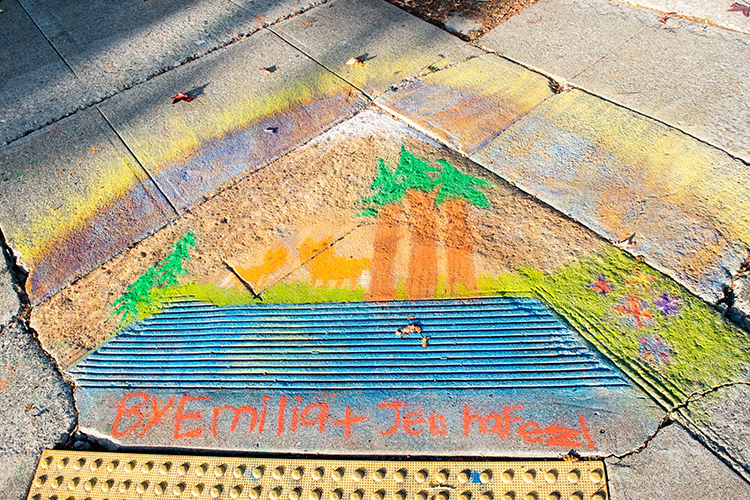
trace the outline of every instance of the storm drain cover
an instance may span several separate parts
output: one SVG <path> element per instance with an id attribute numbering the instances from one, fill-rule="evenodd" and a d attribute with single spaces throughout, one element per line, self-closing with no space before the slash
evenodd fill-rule
<path id="1" fill-rule="evenodd" d="M 518 500 L 604 500 L 608 498 L 605 469 L 603 461 L 416 461 L 314 460 L 267 458 L 206 457 L 44 450 L 28 498 L 34 500 L 117 500 L 171 498 L 277 500 Z"/>

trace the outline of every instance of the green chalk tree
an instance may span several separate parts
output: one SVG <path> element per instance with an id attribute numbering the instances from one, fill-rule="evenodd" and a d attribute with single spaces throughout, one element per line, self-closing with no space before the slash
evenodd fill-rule
<path id="1" fill-rule="evenodd" d="M 184 276 L 187 272 L 184 267 L 184 262 L 190 259 L 189 249 L 196 246 L 193 232 L 188 232 L 175 244 L 171 253 L 157 265 L 153 265 L 149 269 L 127 288 L 125 293 L 112 304 L 114 317 L 121 314 L 120 326 L 140 317 L 141 308 L 149 304 L 151 299 L 151 291 L 155 288 L 162 288 L 177 285 L 180 277 Z"/>
<path id="2" fill-rule="evenodd" d="M 443 167 L 440 175 L 436 181 L 440 186 L 435 202 L 438 206 L 443 205 L 448 218 L 446 241 L 448 268 L 448 284 L 452 296 L 461 285 L 467 291 L 476 290 L 476 280 L 472 257 L 474 248 L 472 231 L 469 222 L 469 215 L 470 205 L 485 208 L 490 206 L 488 199 L 477 187 L 490 185 L 486 181 L 463 173 L 444 160 L 438 160 Z"/>

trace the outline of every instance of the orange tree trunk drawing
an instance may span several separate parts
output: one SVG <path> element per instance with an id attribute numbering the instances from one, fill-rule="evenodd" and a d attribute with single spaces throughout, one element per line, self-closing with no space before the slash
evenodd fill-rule
<path id="1" fill-rule="evenodd" d="M 371 285 L 365 297 L 370 300 L 384 300 L 396 298 L 396 288 L 394 282 L 394 259 L 400 237 L 398 225 L 399 216 L 402 212 L 401 204 L 408 192 L 409 204 L 409 226 L 412 231 L 412 250 L 408 269 L 407 294 L 408 298 L 420 298 L 434 296 L 436 284 L 436 260 L 435 219 L 434 196 L 429 195 L 437 185 L 429 173 L 439 172 L 420 159 L 415 157 L 402 147 L 399 164 L 394 173 L 380 159 L 377 175 L 370 188 L 378 191 L 375 195 L 361 201 L 371 206 L 359 215 L 366 216 L 379 215 L 379 227 L 375 236 L 373 263 L 371 269 Z M 430 278 L 431 273 L 435 275 L 435 279 Z"/>
<path id="2" fill-rule="evenodd" d="M 445 161 L 441 161 L 442 169 L 440 177 L 436 181 L 440 187 L 435 201 L 437 205 L 441 205 L 447 216 L 446 245 L 448 265 L 448 285 L 451 296 L 461 292 L 473 291 L 477 289 L 473 260 L 474 243 L 469 218 L 470 205 L 486 208 L 491 205 L 483 193 L 474 187 L 490 185 L 486 181 L 464 174 Z"/>
<path id="3" fill-rule="evenodd" d="M 371 278 L 370 285 L 365 296 L 365 300 L 391 300 L 396 298 L 396 287 L 394 281 L 394 261 L 400 237 L 399 224 L 400 215 L 402 211 L 400 204 L 404 191 L 391 170 L 379 158 L 378 163 L 378 173 L 369 189 L 378 191 L 374 196 L 363 199 L 362 202 L 369 205 L 359 216 L 379 216 L 379 223 L 374 242 L 374 253 L 370 270 Z"/>
<path id="4" fill-rule="evenodd" d="M 411 233 L 411 247 L 407 281 L 405 286 L 407 298 L 411 299 L 430 298 L 435 296 L 437 284 L 436 216 L 435 203 L 436 192 L 427 193 L 415 189 L 411 189 L 406 192 L 409 208 L 409 225 Z"/>
<path id="5" fill-rule="evenodd" d="M 394 261 L 400 236 L 398 223 L 402 210 L 400 205 L 390 204 L 381 208 L 379 215 L 379 223 L 374 242 L 374 254 L 371 267 L 371 279 L 370 286 L 365 296 L 365 300 L 391 300 L 396 298 L 396 287 L 394 281 Z"/>
<path id="6" fill-rule="evenodd" d="M 430 166 L 424 161 L 411 154 L 402 147 L 399 164 L 394 176 L 403 183 L 401 187 L 405 190 L 409 208 L 408 217 L 408 224 L 411 234 L 411 247 L 405 291 L 407 298 L 412 299 L 431 298 L 435 296 L 437 281 L 437 246 L 435 196 L 436 182 L 431 174 L 441 172 Z"/>

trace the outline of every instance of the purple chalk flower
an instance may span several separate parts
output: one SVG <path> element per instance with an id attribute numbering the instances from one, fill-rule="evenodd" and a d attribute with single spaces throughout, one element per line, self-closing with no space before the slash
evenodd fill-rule
<path id="1" fill-rule="evenodd" d="M 664 292 L 661 296 L 654 301 L 654 305 L 661 311 L 667 319 L 671 315 L 677 314 L 679 307 L 683 301 L 678 297 L 671 297 L 669 293 Z"/>

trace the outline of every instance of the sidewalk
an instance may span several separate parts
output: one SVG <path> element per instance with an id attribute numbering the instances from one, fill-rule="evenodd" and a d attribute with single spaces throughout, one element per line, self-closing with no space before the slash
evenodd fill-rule
<path id="1" fill-rule="evenodd" d="M 0 223 L 16 277 L 2 281 L 4 361 L 0 391 L 13 403 L 3 428 L 4 443 L 32 429 L 23 446 L 7 445 L 0 491 L 24 499 L 41 447 L 62 446 L 73 425 L 72 396 L 56 370 L 74 387 L 78 431 L 124 447 L 300 453 L 560 458 L 572 448 L 583 456 L 606 457 L 611 498 L 747 497 L 750 468 L 747 398 L 750 228 L 750 86 L 750 40 L 741 15 L 715 18 L 740 32 L 605 0 L 542 0 L 471 44 L 380 1 L 276 2 L 158 2 L 146 10 L 136 1 L 102 9 L 96 2 L 68 7 L 27 0 L 4 0 L 0 17 L 6 50 L 2 55 L 0 173 Z M 268 306 L 283 324 L 293 324 L 298 304 L 367 302 L 340 316 L 352 319 L 383 299 L 400 309 L 361 317 L 363 341 L 405 360 L 390 374 L 375 368 L 356 379 L 358 361 L 334 363 L 308 388 L 281 356 L 267 381 L 239 368 L 260 363 L 251 350 L 225 351 L 230 341 L 250 346 L 281 336 L 290 357 L 309 342 L 280 326 L 240 323 L 260 337 L 226 329 Z M 292 398 L 292 391 L 307 402 L 320 401 L 322 391 L 340 391 L 339 405 L 362 410 L 369 420 L 356 435 L 297 433 L 242 438 L 205 431 L 183 440 L 166 419 L 196 397 L 234 408 L 249 400 Z M 383 397 L 420 404 L 418 412 L 445 407 L 446 439 L 378 437 L 389 416 L 375 409 Z M 519 433 L 508 427 L 499 441 L 472 438 L 451 426 L 469 406 L 490 410 L 519 404 Z M 456 329 L 458 305 L 465 298 L 506 327 L 487 330 L 480 342 Z M 142 404 L 165 404 L 162 423 L 118 422 L 130 391 L 147 394 Z M 431 340 L 394 344 L 392 331 L 414 320 Z M 577 433 L 578 439 L 532 438 L 520 429 L 550 429 L 553 424 Z M 340 339 L 315 340 L 359 352 L 343 322 Z M 432 349 L 448 349 L 456 364 L 428 361 Z M 402 382 L 404 372 L 427 377 L 434 389 Z M 320 359 L 302 357 L 297 362 L 312 374 Z M 567 326 L 527 327 L 554 317 Z M 487 296 L 517 298 L 520 302 L 480 302 Z M 12 286 L 28 274 L 20 300 Z M 527 299 L 541 302 L 532 319 Z M 550 358 L 513 354 L 532 349 Z M 443 369 L 460 377 L 435 378 Z M 45 352 L 29 336 L 27 321 Z M 495 367 L 471 371 L 478 362 Z M 190 100 L 171 103 L 179 92 Z"/>

